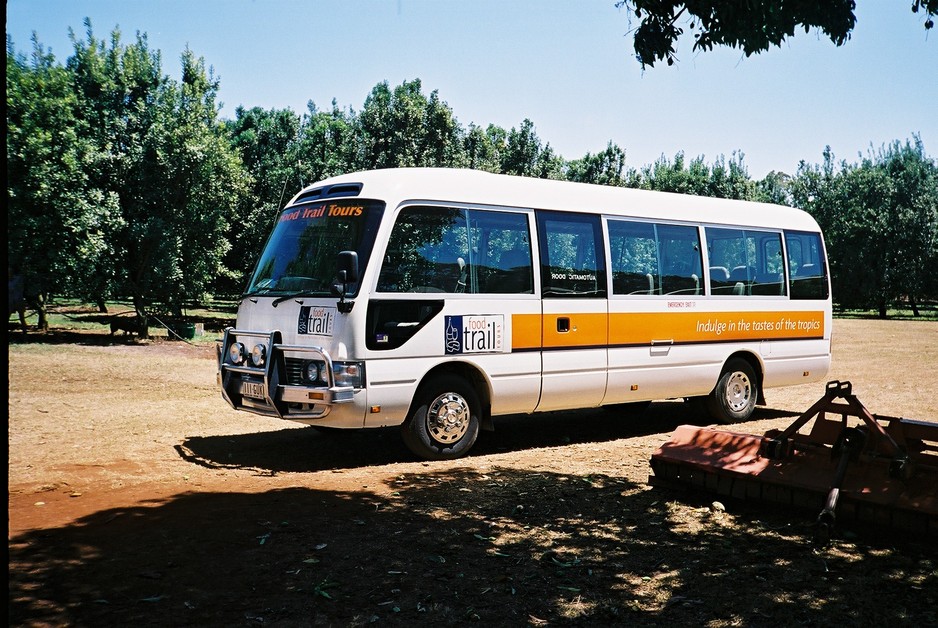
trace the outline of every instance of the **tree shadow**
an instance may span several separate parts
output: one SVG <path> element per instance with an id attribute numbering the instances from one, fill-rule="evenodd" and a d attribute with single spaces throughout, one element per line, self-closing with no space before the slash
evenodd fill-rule
<path id="1" fill-rule="evenodd" d="M 109 329 L 102 328 L 100 332 L 94 331 L 86 331 L 51 328 L 47 331 L 40 331 L 33 329 L 25 334 L 10 327 L 8 331 L 8 344 L 53 345 L 71 344 L 85 346 L 109 346 L 117 344 L 125 344 L 133 338 L 120 334 L 111 335 Z"/>
<path id="2" fill-rule="evenodd" d="M 7 337 L 10 344 L 70 344 L 98 346 L 133 343 L 139 340 L 138 335 L 121 331 L 111 333 L 110 323 L 115 319 L 129 319 L 134 310 L 111 313 L 103 313 L 81 309 L 73 311 L 59 308 L 50 312 L 65 316 L 84 327 L 76 328 L 51 325 L 48 330 L 40 330 L 34 325 L 30 325 L 24 335 L 18 321 L 9 320 Z M 158 332 L 166 330 L 166 337 L 162 339 L 175 340 L 174 336 L 163 323 L 201 323 L 206 333 L 220 333 L 234 322 L 230 316 L 216 315 L 209 313 L 189 314 L 182 320 L 161 316 L 151 318 L 148 326 L 151 339 L 161 337 Z M 87 325 L 100 325 L 100 329 L 91 328 Z M 222 312 L 226 309 L 218 306 L 217 311 Z"/>
<path id="3" fill-rule="evenodd" d="M 902 555 L 887 548 L 858 548 L 848 544 L 823 552 L 812 547 L 804 531 L 775 516 L 712 512 L 701 503 L 689 508 L 667 500 L 667 495 L 610 475 L 580 476 L 494 467 L 481 472 L 464 468 L 433 471 L 399 475 L 379 489 L 345 492 L 301 486 L 258 493 L 182 493 L 160 501 L 100 511 L 63 527 L 26 532 L 10 539 L 10 625 L 199 625 L 356 626 L 374 623 L 389 625 L 654 625 L 774 626 L 781 622 L 810 625 L 933 625 L 938 619 L 933 595 L 938 588 L 938 549 L 914 546 Z"/>

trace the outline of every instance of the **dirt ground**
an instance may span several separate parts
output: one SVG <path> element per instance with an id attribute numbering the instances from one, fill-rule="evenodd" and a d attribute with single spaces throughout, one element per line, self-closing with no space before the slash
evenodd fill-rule
<path id="1" fill-rule="evenodd" d="M 694 421 L 683 402 L 656 402 L 641 418 L 598 410 L 498 420 L 495 433 L 483 433 L 469 457 L 453 462 L 415 462 L 393 430 L 330 433 L 232 411 L 215 387 L 214 347 L 208 342 L 135 342 L 118 335 L 54 332 L 9 340 L 9 624 L 16 626 L 247 626 L 480 625 L 492 626 L 609 625 L 775 626 L 779 625 L 938 626 L 938 545 L 927 540 L 887 531 L 842 528 L 827 548 L 812 544 L 813 513 L 721 499 L 705 493 L 650 486 L 649 458 L 678 425 Z M 938 322 L 835 320 L 832 379 L 850 380 L 855 394 L 873 413 L 938 422 Z M 823 382 L 767 392 L 768 402 L 750 423 L 729 428 L 755 434 L 786 425 L 824 394 Z"/>

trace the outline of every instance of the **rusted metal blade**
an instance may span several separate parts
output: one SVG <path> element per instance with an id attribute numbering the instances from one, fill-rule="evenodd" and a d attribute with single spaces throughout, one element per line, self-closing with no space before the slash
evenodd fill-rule
<path id="1" fill-rule="evenodd" d="M 821 510 L 832 487 L 837 465 L 830 448 L 821 444 L 800 443 L 799 448 L 778 461 L 760 455 L 764 437 L 683 424 L 652 456 L 653 483 L 677 484 L 695 487 L 735 498 L 771 502 Z M 874 525 L 913 531 L 930 539 L 938 539 L 938 475 L 931 466 L 922 465 L 904 481 L 890 476 L 890 458 L 859 460 L 851 465 L 842 482 L 837 508 L 838 521 L 856 520 Z"/>

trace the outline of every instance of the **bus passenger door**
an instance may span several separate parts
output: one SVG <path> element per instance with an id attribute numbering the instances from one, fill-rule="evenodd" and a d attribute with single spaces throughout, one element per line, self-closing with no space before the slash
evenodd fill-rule
<path id="1" fill-rule="evenodd" d="M 542 320 L 542 385 L 538 411 L 558 410 L 599 406 L 606 390 L 608 329 L 605 266 L 600 216 L 554 212 L 537 212 L 537 218 L 541 260 Z"/>

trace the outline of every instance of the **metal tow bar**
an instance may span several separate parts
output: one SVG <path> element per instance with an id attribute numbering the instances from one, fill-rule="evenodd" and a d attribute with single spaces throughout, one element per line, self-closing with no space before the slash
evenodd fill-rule
<path id="1" fill-rule="evenodd" d="M 830 490 L 825 501 L 825 505 L 817 518 L 814 536 L 814 543 L 825 547 L 831 540 L 836 520 L 836 509 L 841 489 L 849 463 L 857 461 L 866 444 L 867 432 L 862 426 L 843 429 L 832 449 L 832 459 L 838 460 L 838 464 Z"/>
<path id="2" fill-rule="evenodd" d="M 814 540 L 816 544 L 827 545 L 832 537 L 836 520 L 835 512 L 849 464 L 860 460 L 871 440 L 868 455 L 872 457 L 880 456 L 890 460 L 889 476 L 901 480 L 908 479 L 912 472 L 912 466 L 908 454 L 884 428 L 862 403 L 853 395 L 851 382 L 832 381 L 827 384 L 824 396 L 784 431 L 766 433 L 759 453 L 769 459 L 780 460 L 790 457 L 796 449 L 816 446 L 824 440 L 804 443 L 795 438 L 797 431 L 812 419 L 818 419 L 816 426 L 822 425 L 826 412 L 841 414 L 840 430 L 831 446 L 831 459 L 838 462 L 824 506 L 817 519 Z M 847 427 L 848 417 L 859 418 L 862 423 L 854 427 Z M 837 399 L 842 399 L 847 403 L 837 403 Z"/>

